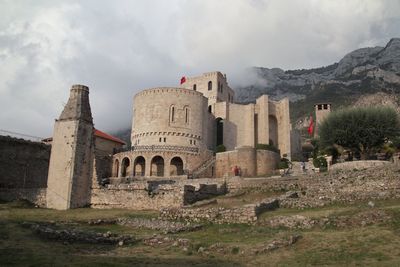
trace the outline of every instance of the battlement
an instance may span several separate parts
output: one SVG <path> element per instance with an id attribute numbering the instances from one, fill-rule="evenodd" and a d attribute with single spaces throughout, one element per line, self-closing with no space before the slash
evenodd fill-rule
<path id="1" fill-rule="evenodd" d="M 134 99 L 139 96 L 143 96 L 152 94 L 156 94 L 175 93 L 181 93 L 191 95 L 199 96 L 203 96 L 204 95 L 200 92 L 180 87 L 158 87 L 154 88 L 146 89 L 138 93 L 134 96 Z"/>
<path id="2" fill-rule="evenodd" d="M 226 78 L 226 74 L 223 74 L 219 71 L 213 71 L 209 72 L 206 72 L 201 75 L 192 77 L 187 77 L 186 80 L 195 80 L 199 78 L 208 78 L 217 77 L 223 79 L 227 82 Z"/>

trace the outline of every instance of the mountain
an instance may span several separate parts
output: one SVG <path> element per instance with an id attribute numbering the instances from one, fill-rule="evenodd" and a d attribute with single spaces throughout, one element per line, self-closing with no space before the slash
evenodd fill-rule
<path id="1" fill-rule="evenodd" d="M 349 105 L 361 106 L 376 105 L 390 105 L 400 112 L 400 38 L 392 38 L 385 47 L 371 47 L 358 49 L 345 55 L 339 62 L 324 67 L 308 69 L 290 70 L 283 70 L 279 68 L 271 68 L 255 67 L 250 70 L 255 73 L 256 77 L 253 84 L 239 88 L 235 88 L 236 94 L 236 102 L 243 103 L 254 102 L 261 94 L 267 94 L 273 98 L 280 99 L 286 96 L 291 100 L 290 112 L 292 121 L 298 130 L 308 126 L 308 118 L 313 111 L 315 103 L 331 103 L 334 110 Z M 130 128 L 125 129 L 113 134 L 126 141 L 130 140 Z"/>
<path id="2" fill-rule="evenodd" d="M 245 103 L 254 102 L 261 94 L 267 94 L 276 99 L 288 96 L 291 102 L 291 113 L 292 121 L 296 123 L 296 128 L 300 128 L 307 123 L 306 119 L 313 110 L 313 104 L 324 102 L 331 103 L 334 109 L 353 104 L 364 105 L 375 103 L 374 94 L 383 103 L 389 102 L 394 103 L 398 106 L 399 101 L 397 97 L 400 92 L 400 38 L 392 38 L 385 47 L 371 47 L 358 49 L 344 56 L 339 62 L 323 67 L 310 69 L 290 70 L 284 70 L 277 68 L 272 69 L 257 67 L 252 68 L 258 78 L 255 84 L 236 89 L 236 102 Z"/>

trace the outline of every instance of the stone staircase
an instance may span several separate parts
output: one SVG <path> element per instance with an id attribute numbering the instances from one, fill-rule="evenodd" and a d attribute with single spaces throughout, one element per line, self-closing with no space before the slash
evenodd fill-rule
<path id="1" fill-rule="evenodd" d="M 189 177 L 190 179 L 194 179 L 198 178 L 213 165 L 214 165 L 216 160 L 215 156 L 212 156 L 211 158 L 206 161 L 192 172 L 192 173 Z"/>

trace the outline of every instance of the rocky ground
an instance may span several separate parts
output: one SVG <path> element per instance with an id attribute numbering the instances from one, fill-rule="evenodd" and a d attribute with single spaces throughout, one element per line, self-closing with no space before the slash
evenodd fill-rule
<path id="1" fill-rule="evenodd" d="M 222 222 L 220 215 L 210 214 L 194 222 L 180 218 L 173 220 L 159 212 L 142 211 L 78 209 L 65 211 L 58 211 L 36 208 L 25 202 L 0 203 L 0 266 L 9 266 L 189 266 L 351 266 L 355 265 L 372 266 L 400 265 L 400 200 L 399 196 L 400 166 L 391 165 L 367 170 L 355 170 L 313 175 L 308 177 L 293 177 L 293 182 L 269 185 L 266 181 L 256 190 L 246 189 L 199 204 L 186 207 L 187 213 L 194 214 L 214 210 L 255 212 L 257 220 L 246 223 L 239 223 L 230 215 L 231 222 Z M 275 203 L 273 207 L 257 214 L 258 208 L 267 203 Z"/>

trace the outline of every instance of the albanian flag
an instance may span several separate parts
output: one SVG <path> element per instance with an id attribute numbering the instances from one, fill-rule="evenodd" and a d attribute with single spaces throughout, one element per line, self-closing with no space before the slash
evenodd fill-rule
<path id="1" fill-rule="evenodd" d="M 181 85 L 186 82 L 186 78 L 187 77 L 183 76 L 180 81 L 180 83 Z"/>
<path id="2" fill-rule="evenodd" d="M 308 128 L 308 132 L 310 136 L 312 136 L 314 131 L 314 123 L 312 115 L 310 117 L 310 123 Z"/>

